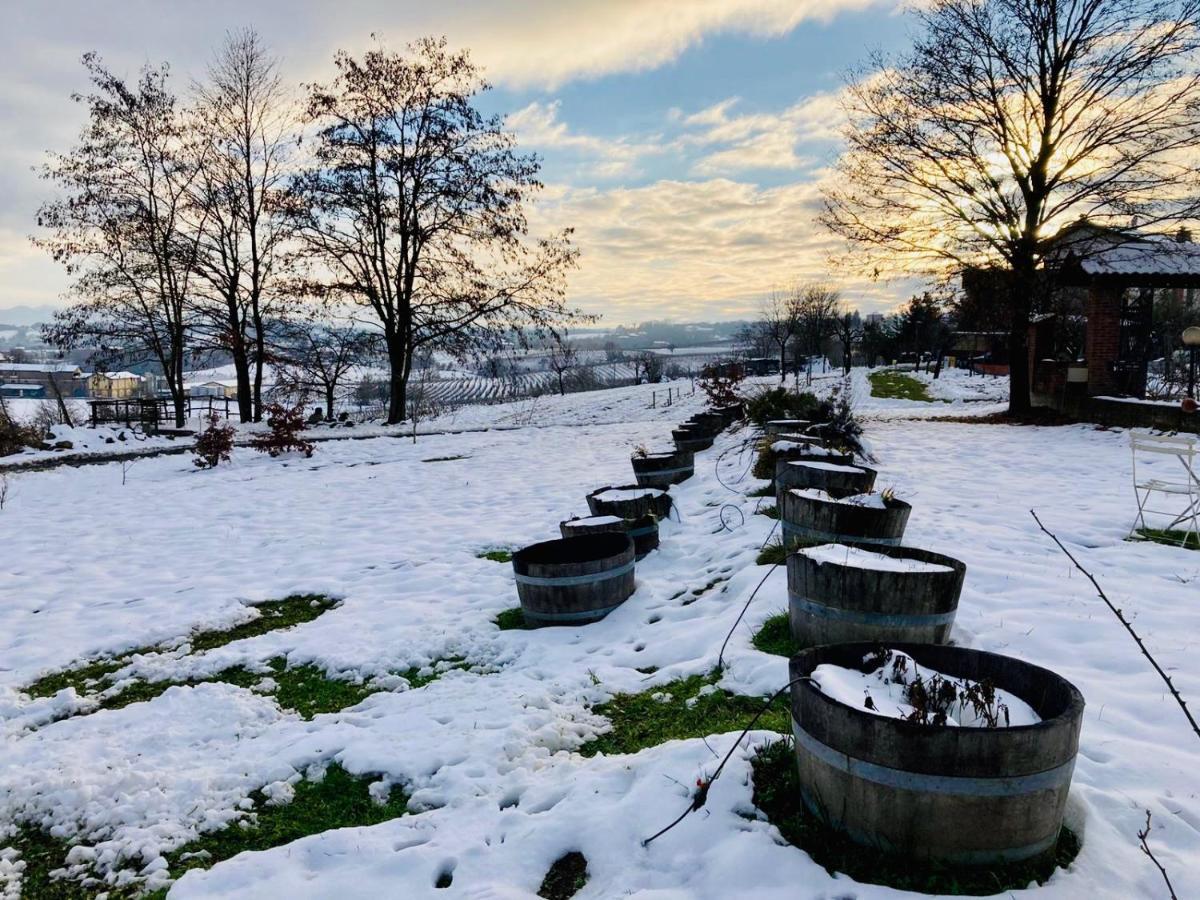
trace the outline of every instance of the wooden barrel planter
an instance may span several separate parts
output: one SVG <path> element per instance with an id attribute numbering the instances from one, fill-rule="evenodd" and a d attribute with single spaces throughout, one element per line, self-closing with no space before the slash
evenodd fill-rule
<path id="1" fill-rule="evenodd" d="M 785 433 L 801 433 L 805 431 L 811 423 L 807 420 L 791 419 L 779 419 L 766 421 L 764 429 L 767 435 L 777 435 Z"/>
<path id="2" fill-rule="evenodd" d="M 825 544 L 791 553 L 787 560 L 789 614 L 792 636 L 801 648 L 851 641 L 907 642 L 943 644 L 949 639 L 966 571 L 965 564 L 951 557 L 917 548 L 863 544 Z"/>
<path id="3" fill-rule="evenodd" d="M 587 496 L 588 507 L 592 515 L 612 515 L 627 519 L 640 518 L 651 513 L 660 521 L 669 515 L 673 500 L 663 489 L 642 487 L 638 485 L 622 485 L 600 487 Z"/>
<path id="4" fill-rule="evenodd" d="M 721 415 L 727 426 L 744 417 L 744 406 L 740 403 L 723 406 L 714 407 L 713 411 Z"/>
<path id="5" fill-rule="evenodd" d="M 726 422 L 724 416 L 716 412 L 706 411 L 694 415 L 689 421 L 700 427 L 710 434 L 714 436 L 722 431 L 726 426 Z"/>
<path id="6" fill-rule="evenodd" d="M 633 542 L 625 533 L 597 533 L 534 544 L 515 552 L 512 560 L 521 606 L 526 623 L 533 626 L 584 624 L 600 620 L 621 604 L 633 593 L 635 554 Z"/>
<path id="7" fill-rule="evenodd" d="M 658 520 L 652 513 L 638 518 L 624 519 L 617 516 L 606 515 L 572 519 L 560 522 L 560 532 L 564 538 L 597 533 L 613 532 L 626 534 L 633 540 L 636 559 L 640 561 L 650 552 L 659 546 Z"/>
<path id="8" fill-rule="evenodd" d="M 646 487 L 665 488 L 688 479 L 694 474 L 694 457 L 692 452 L 677 450 L 673 452 L 651 452 L 643 456 L 635 455 L 630 458 L 636 482 L 639 486 Z"/>
<path id="9" fill-rule="evenodd" d="M 799 459 L 786 457 L 777 460 L 774 481 L 777 492 L 793 488 L 812 488 L 822 490 L 836 497 L 869 492 L 874 488 L 877 472 L 873 468 L 840 462 L 831 462 L 828 456 L 808 455 Z"/>
<path id="10" fill-rule="evenodd" d="M 991 728 L 922 724 L 879 715 L 835 700 L 805 678 L 823 663 L 866 671 L 873 643 L 846 643 L 809 648 L 791 659 L 791 704 L 801 796 L 810 811 L 857 843 L 923 861 L 959 865 L 986 865 L 1037 858 L 1052 853 L 1060 834 L 1081 728 L 1084 698 L 1072 684 L 1050 671 L 1010 657 L 965 648 L 917 644 L 887 645 L 910 655 L 918 666 L 975 682 L 987 680 L 1028 704 L 1042 720 L 1033 724 Z"/>
<path id="11" fill-rule="evenodd" d="M 842 465 L 853 464 L 852 456 L 828 449 L 818 441 L 810 441 L 774 439 L 760 449 L 753 473 L 757 477 L 773 481 L 782 461 L 802 461 L 817 460 Z"/>
<path id="12" fill-rule="evenodd" d="M 780 492 L 778 498 L 782 530 L 785 542 L 822 543 L 847 541 L 888 545 L 900 545 L 912 506 L 901 500 L 884 500 L 881 495 L 869 495 L 872 499 L 865 504 L 836 499 L 818 490 L 792 488 Z"/>
<path id="13" fill-rule="evenodd" d="M 694 453 L 709 449 L 713 443 L 713 436 L 700 428 L 685 424 L 671 431 L 676 446 L 679 450 Z"/>

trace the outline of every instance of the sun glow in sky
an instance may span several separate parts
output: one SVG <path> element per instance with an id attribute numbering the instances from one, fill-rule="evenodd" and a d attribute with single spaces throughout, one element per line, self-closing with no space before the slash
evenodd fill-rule
<path id="1" fill-rule="evenodd" d="M 61 269 L 30 243 L 37 207 L 50 189 L 32 172 L 47 150 L 69 148 L 81 124 L 83 111 L 69 96 L 88 87 L 79 56 L 93 49 L 117 72 L 133 76 L 142 62 L 170 61 L 178 91 L 184 94 L 228 29 L 254 26 L 281 59 L 282 73 L 293 84 L 329 78 L 335 49 L 359 51 L 372 44 L 372 32 L 393 49 L 422 34 L 446 34 L 452 45 L 469 47 L 496 87 L 481 101 L 489 111 L 505 113 L 523 148 L 541 154 L 546 189 L 531 218 L 537 231 L 574 225 L 582 263 L 569 282 L 571 300 L 611 324 L 649 319 L 725 319 L 746 316 L 770 289 L 796 279 L 829 278 L 863 311 L 888 308 L 905 298 L 903 288 L 830 273 L 827 256 L 837 243 L 815 223 L 821 180 L 837 150 L 841 114 L 836 98 L 847 70 L 863 61 L 871 48 L 893 49 L 905 41 L 905 22 L 893 0 L 459 0 L 449 3 L 285 0 L 175 4 L 0 0 L 5 25 L 0 38 L 0 308 L 59 305 L 69 283 Z"/>

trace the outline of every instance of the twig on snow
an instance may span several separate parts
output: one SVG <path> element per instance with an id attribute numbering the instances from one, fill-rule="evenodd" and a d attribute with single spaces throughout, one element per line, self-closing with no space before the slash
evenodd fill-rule
<path id="1" fill-rule="evenodd" d="M 1165 683 L 1170 693 L 1182 710 L 1196 736 L 1200 739 L 1200 726 L 1188 708 L 1187 703 L 1173 684 L 1172 680 L 1150 652 L 1125 615 L 1107 596 L 1093 575 L 1088 572 L 1056 536 L 1046 528 L 1037 515 L 1031 508 L 1030 512 L 1041 530 L 1051 538 L 1084 576 L 1090 581 L 1100 597 L 1116 617 L 1136 643 L 1139 649 Z"/>
<path id="2" fill-rule="evenodd" d="M 772 695 L 766 702 L 763 708 L 757 712 L 746 727 L 732 744 L 711 777 L 704 779 L 697 779 L 697 790 L 690 803 L 677 818 L 654 834 L 642 841 L 641 845 L 645 847 L 680 823 L 689 814 L 702 808 L 706 803 L 710 787 L 721 774 L 725 766 L 746 735 L 752 730 L 759 720 L 772 706 L 779 697 L 796 683 L 812 680 L 808 675 L 790 681 Z"/>
<path id="3" fill-rule="evenodd" d="M 774 563 L 756 587 L 746 602 L 722 644 L 718 657 L 717 670 L 723 672 L 723 655 L 727 647 L 729 641 L 736 630 L 754 598 L 770 576 L 781 563 Z"/>
<path id="4" fill-rule="evenodd" d="M 1159 871 L 1163 878 L 1169 893 L 1170 900 L 1178 900 L 1166 870 L 1153 853 L 1148 844 L 1148 839 L 1151 829 L 1151 812 L 1146 809 L 1146 822 L 1145 827 L 1137 832 L 1141 850 L 1151 861 Z"/>

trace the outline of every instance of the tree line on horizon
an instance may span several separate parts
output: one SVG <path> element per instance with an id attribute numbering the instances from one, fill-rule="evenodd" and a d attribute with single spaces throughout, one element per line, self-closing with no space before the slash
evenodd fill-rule
<path id="1" fill-rule="evenodd" d="M 74 98 L 87 109 L 86 123 L 74 147 L 50 155 L 40 173 L 57 191 L 39 210 L 37 241 L 74 277 L 70 304 L 44 329 L 46 340 L 62 349 L 97 347 L 97 357 L 146 362 L 160 367 L 180 425 L 184 421 L 186 362 L 214 353 L 233 360 L 240 418 L 259 421 L 263 413 L 263 372 L 274 365 L 299 382 L 377 353 L 388 360 L 388 423 L 405 420 L 408 386 L 417 357 L 437 349 L 459 355 L 555 336 L 568 324 L 591 319 L 565 303 L 565 275 L 578 259 L 569 231 L 532 236 L 525 209 L 541 188 L 538 157 L 521 152 L 500 117 L 481 114 L 475 100 L 490 87 L 466 51 L 450 51 L 445 39 L 421 38 L 397 53 L 379 46 L 357 57 L 338 51 L 330 80 L 292 88 L 256 31 L 230 33 L 205 73 L 181 98 L 172 87 L 169 65 L 145 65 L 135 81 L 118 77 L 92 52 L 82 58 L 92 89 Z"/>

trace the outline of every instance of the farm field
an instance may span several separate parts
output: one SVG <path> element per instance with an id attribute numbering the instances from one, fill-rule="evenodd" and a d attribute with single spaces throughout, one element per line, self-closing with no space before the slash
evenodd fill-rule
<path id="1" fill-rule="evenodd" d="M 670 445 L 670 426 L 703 408 L 698 391 L 663 407 L 644 386 L 464 409 L 422 427 L 494 430 L 321 443 L 312 458 L 270 459 L 239 447 L 230 466 L 198 472 L 185 455 L 147 458 L 123 476 L 117 464 L 15 474 L 0 519 L 0 741 L 0 897 L 21 897 L 30 831 L 52 834 L 77 896 L 169 888 L 169 897 L 461 897 L 483 900 L 534 897 L 553 863 L 573 851 L 586 857 L 588 877 L 577 898 L 892 898 L 915 895 L 830 873 L 783 838 L 755 804 L 754 759 L 781 734 L 764 726 L 737 740 L 748 714 L 623 753 L 603 704 L 633 692 L 667 705 L 680 680 L 696 676 L 753 704 L 788 682 L 787 660 L 754 647 L 754 633 L 787 605 L 785 572 L 754 563 L 777 523 L 757 510 L 747 428 L 728 431 L 696 459 L 696 476 L 671 490 L 679 515 L 661 524 L 662 547 L 636 566 L 637 592 L 599 624 L 532 631 L 499 628 L 495 621 L 518 604 L 511 566 L 482 555 L 557 536 L 558 521 L 586 513 L 585 495 L 596 487 L 630 483 L 630 451 Z M 1076 684 L 1088 702 L 1066 820 L 1083 841 L 1077 858 L 1045 882 L 1003 896 L 1124 898 L 1163 897 L 1162 877 L 1138 846 L 1137 832 L 1153 812 L 1150 843 L 1181 898 L 1200 894 L 1200 744 L 1146 662 L 1080 575 L 1029 516 L 1033 507 L 1129 615 L 1186 698 L 1200 697 L 1200 552 L 1126 540 L 1133 514 L 1126 433 L 1083 426 L 1050 428 L 921 421 L 995 411 L 995 396 L 959 385 L 960 375 L 942 374 L 951 403 L 871 398 L 865 370 L 854 370 L 850 388 L 884 487 L 914 505 L 905 543 L 953 555 L 969 567 L 952 641 L 1046 665 Z M 382 821 L 327 830 L 240 855 L 179 858 L 201 840 L 308 800 L 314 781 L 367 778 Z M 735 752 L 701 810 L 647 847 L 640 842 L 673 820 L 731 747 Z M 289 670 L 305 670 L 325 693 L 308 707 L 286 694 Z M 97 683 L 44 678 L 97 659 L 113 663 Z M 277 628 L 253 605 L 303 597 L 279 608 Z M 737 614 L 765 575 L 767 579 L 736 629 Z M 721 674 L 714 674 L 723 639 L 733 629 Z"/>

